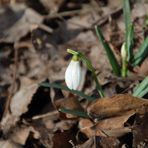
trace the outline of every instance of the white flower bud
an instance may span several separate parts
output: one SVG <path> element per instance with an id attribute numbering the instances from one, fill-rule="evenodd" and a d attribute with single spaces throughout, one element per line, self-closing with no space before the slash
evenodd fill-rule
<path id="1" fill-rule="evenodd" d="M 127 58 L 127 53 L 125 45 L 125 43 L 123 43 L 121 49 L 121 56 L 123 60 L 126 60 Z"/>
<path id="2" fill-rule="evenodd" d="M 65 75 L 65 81 L 69 89 L 77 90 L 81 82 L 81 74 L 82 76 L 81 71 L 82 73 L 81 69 L 80 62 L 79 60 L 74 60 L 72 59 L 66 70 Z"/>

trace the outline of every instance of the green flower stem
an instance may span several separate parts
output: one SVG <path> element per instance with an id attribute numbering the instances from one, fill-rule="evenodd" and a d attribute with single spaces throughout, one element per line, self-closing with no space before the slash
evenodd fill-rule
<path id="1" fill-rule="evenodd" d="M 122 60 L 122 72 L 121 70 L 122 77 L 127 77 L 127 76 L 128 68 L 127 70 L 128 62 L 126 60 Z"/>
<path id="2" fill-rule="evenodd" d="M 85 63 L 86 63 L 87 68 L 91 71 L 92 75 L 93 78 L 96 84 L 96 87 L 98 92 L 103 99 L 104 95 L 104 94 L 100 84 L 97 78 L 97 76 L 95 72 L 95 70 L 90 61 L 85 55 L 80 52 L 77 52 L 73 50 L 69 49 L 67 49 L 67 52 L 71 54 L 76 55 Z"/>
<path id="3" fill-rule="evenodd" d="M 69 49 L 67 49 L 67 52 L 73 55 L 79 55 L 79 52 Z"/>

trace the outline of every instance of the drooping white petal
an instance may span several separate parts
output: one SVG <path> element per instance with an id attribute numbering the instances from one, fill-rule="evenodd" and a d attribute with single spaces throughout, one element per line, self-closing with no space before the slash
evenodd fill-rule
<path id="1" fill-rule="evenodd" d="M 72 89 L 77 90 L 80 84 L 81 80 L 81 69 L 80 62 L 78 61 L 74 61 L 72 60 L 68 66 L 65 73 L 65 81 L 69 89 Z"/>

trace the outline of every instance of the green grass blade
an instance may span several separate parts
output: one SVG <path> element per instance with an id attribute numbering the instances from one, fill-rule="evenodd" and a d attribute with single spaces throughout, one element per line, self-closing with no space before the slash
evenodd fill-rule
<path id="1" fill-rule="evenodd" d="M 45 87 L 57 88 L 62 90 L 69 91 L 72 93 L 77 95 L 88 100 L 88 101 L 92 101 L 96 99 L 96 98 L 89 96 L 80 91 L 74 90 L 72 90 L 65 86 L 57 83 L 42 83 L 38 85 Z"/>
<path id="2" fill-rule="evenodd" d="M 128 32 L 128 28 L 130 24 L 131 26 L 131 18 L 130 5 L 129 0 L 123 0 L 123 11 L 124 15 L 125 25 L 126 32 Z"/>
<path id="3" fill-rule="evenodd" d="M 88 114 L 87 113 L 87 112 L 76 110 L 68 109 L 64 108 L 60 108 L 59 111 L 64 113 L 68 113 L 76 116 L 85 118 L 89 118 Z"/>
<path id="4" fill-rule="evenodd" d="M 113 72 L 118 76 L 120 76 L 120 70 L 121 70 L 120 66 L 117 61 L 108 43 L 106 42 L 104 37 L 101 31 L 98 26 L 95 26 L 96 33 L 105 50 L 108 57 L 110 63 L 112 67 Z"/>
<path id="5" fill-rule="evenodd" d="M 148 38 L 147 36 L 145 40 L 139 49 L 139 53 L 138 51 L 137 54 L 136 53 L 133 59 L 132 65 L 135 66 L 136 66 L 142 63 L 143 60 L 147 57 L 148 57 Z"/>
<path id="6" fill-rule="evenodd" d="M 133 59 L 133 54 L 132 50 L 134 35 L 134 28 L 131 21 L 131 17 L 130 6 L 129 0 L 123 0 L 124 2 L 123 11 L 124 15 L 125 27 L 126 34 L 125 35 L 125 45 L 127 50 L 128 56 L 127 58 L 128 62 L 131 61 L 132 57 Z"/>
<path id="7" fill-rule="evenodd" d="M 133 25 L 130 25 L 127 33 L 127 35 L 126 39 L 127 37 L 126 42 L 127 51 L 128 55 L 127 60 L 128 61 L 130 62 L 133 58 L 133 50 L 132 50 L 134 39 L 134 29 Z"/>
<path id="8" fill-rule="evenodd" d="M 135 89 L 133 93 L 133 96 L 142 97 L 148 93 L 148 75 Z"/>
<path id="9" fill-rule="evenodd" d="M 142 92 L 141 90 L 140 94 L 138 94 L 138 97 L 142 97 L 148 93 L 148 87 L 146 87 Z"/>

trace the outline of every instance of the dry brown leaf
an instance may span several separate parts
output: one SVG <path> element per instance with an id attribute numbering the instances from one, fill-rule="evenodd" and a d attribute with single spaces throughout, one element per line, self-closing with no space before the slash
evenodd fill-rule
<path id="1" fill-rule="evenodd" d="M 129 127 L 125 127 L 125 124 L 131 116 L 132 116 L 138 111 L 141 109 L 142 106 L 147 105 L 148 105 L 148 101 L 143 99 L 137 98 L 127 94 L 125 95 L 117 95 L 107 99 L 98 100 L 91 104 L 88 109 L 91 116 L 96 118 L 99 119 L 101 118 L 102 120 L 96 120 L 96 123 L 94 123 L 88 119 L 81 119 L 79 123 L 79 127 L 82 133 L 83 132 L 87 137 L 98 136 L 108 136 L 119 137 L 124 135 L 127 133 L 131 132 L 131 130 Z M 139 110 L 135 110 L 139 108 L 141 108 Z M 103 116 L 104 119 L 102 119 Z"/>
<path id="2" fill-rule="evenodd" d="M 95 135 L 100 136 L 111 136 L 118 137 L 123 135 L 129 132 L 131 132 L 131 128 L 130 130 L 127 126 L 125 129 L 124 125 L 127 120 L 133 115 L 134 115 L 135 112 L 129 112 L 124 115 L 116 117 L 114 117 L 98 121 L 95 125 L 92 121 L 91 121 L 88 119 L 81 119 L 79 123 L 79 127 L 81 131 L 82 132 L 88 137 L 97 136 Z"/>
<path id="3" fill-rule="evenodd" d="M 106 130 L 101 130 L 103 129 L 96 131 L 96 135 L 98 136 L 102 136 L 107 137 L 105 136 L 109 137 L 107 136 L 112 137 L 120 137 L 126 134 L 131 132 L 131 129 L 127 127 L 123 127 L 125 128 L 120 128 L 112 129 L 108 130 L 110 129 Z"/>
<path id="4" fill-rule="evenodd" d="M 92 137 L 90 138 L 84 143 L 80 145 L 77 145 L 76 148 L 97 148 L 95 147 L 100 148 L 120 148 L 121 146 L 120 141 L 114 137 Z"/>
<path id="5" fill-rule="evenodd" d="M 63 120 L 59 122 L 58 122 L 53 129 L 53 131 L 60 131 L 58 130 L 63 131 L 68 130 L 72 128 L 76 123 L 78 121 L 72 120 Z"/>
<path id="6" fill-rule="evenodd" d="M 99 140 L 98 147 L 101 148 L 99 147 L 104 148 L 120 148 L 121 146 L 120 141 L 114 137 L 101 137 Z"/>
<path id="7" fill-rule="evenodd" d="M 14 143 L 9 140 L 3 141 L 5 140 L 1 141 L 0 142 L 0 148 L 21 148 L 23 147 L 19 145 Z"/>
<path id="8" fill-rule="evenodd" d="M 13 97 L 10 104 L 11 114 L 7 113 L 5 117 L 4 116 L 1 122 L 1 125 L 4 130 L 8 130 L 11 126 L 15 125 L 15 124 L 19 119 L 22 114 L 26 112 L 27 112 L 28 108 L 27 108 L 30 103 L 32 99 L 32 97 L 37 90 L 38 89 L 38 85 L 39 84 L 35 83 L 29 79 L 25 78 L 23 79 L 22 77 L 21 86 L 21 87 L 19 91 L 17 92 L 16 93 Z"/>
<path id="9" fill-rule="evenodd" d="M 80 145 L 77 145 L 76 148 L 97 148 L 95 146 L 95 142 L 93 137 L 91 138 L 90 138 L 84 143 Z"/>
<path id="10" fill-rule="evenodd" d="M 39 1 L 43 4 L 45 8 L 49 9 L 51 15 L 52 14 L 57 13 L 59 8 L 62 4 L 64 0 L 53 0 L 49 2 L 48 0 L 41 0 Z"/>
<path id="11" fill-rule="evenodd" d="M 53 148 L 71 148 L 72 146 L 73 145 L 69 142 L 72 141 L 74 143 L 76 143 L 76 139 L 75 135 L 76 133 L 76 129 L 75 131 L 71 129 L 71 130 L 66 131 L 62 132 L 58 133 L 60 132 L 54 134 L 52 141 L 53 139 Z"/>
<path id="12" fill-rule="evenodd" d="M 25 128 L 23 129 L 19 129 L 19 131 L 16 131 L 12 136 L 12 138 L 13 142 L 20 143 L 18 144 L 24 145 L 25 144 L 30 132 L 30 129 L 29 128 Z"/>
<path id="13" fill-rule="evenodd" d="M 145 10 L 147 10 L 148 6 L 147 4 L 144 4 L 139 1 L 140 2 L 136 1 L 138 2 L 134 4 L 134 7 L 132 11 L 132 15 L 133 19 L 140 18 L 140 17 L 144 17 L 145 15 Z"/>
<path id="14" fill-rule="evenodd" d="M 130 111 L 125 113 L 121 116 L 113 117 L 98 121 L 96 125 L 96 130 L 98 126 L 99 128 L 103 129 L 113 129 L 120 128 L 124 127 L 124 125 L 130 117 L 134 115 L 135 113 L 135 111 Z"/>
<path id="15" fill-rule="evenodd" d="M 128 94 L 119 94 L 114 96 L 110 98 L 108 98 L 98 99 L 88 106 L 87 110 L 89 115 L 93 118 L 102 119 L 115 116 L 121 115 L 126 112 L 131 110 L 135 110 L 143 106 L 148 105 L 148 100 L 135 97 L 132 96 Z"/>
<path id="16" fill-rule="evenodd" d="M 40 137 L 39 131 L 38 133 L 33 127 L 21 127 L 23 128 L 18 128 L 17 132 L 16 130 L 15 133 L 11 135 L 11 140 L 16 143 L 22 145 L 24 145 L 25 144 L 30 133 L 31 131 L 34 135 L 34 138 L 37 139 Z"/>
<path id="17" fill-rule="evenodd" d="M 26 112 L 28 108 L 26 107 L 28 106 L 32 99 L 32 97 L 36 91 L 38 87 L 38 84 L 32 84 L 32 85 L 22 88 L 16 93 L 12 99 L 10 106 L 12 113 L 12 115 L 16 117 L 20 117 L 22 114 Z"/>
<path id="18" fill-rule="evenodd" d="M 141 114 L 137 114 L 136 119 L 135 117 L 135 122 L 133 128 L 133 147 L 140 147 L 141 144 L 145 145 L 146 148 L 148 145 L 148 109 L 146 106 L 144 109 L 143 107 L 143 112 L 145 113 Z"/>
<path id="19" fill-rule="evenodd" d="M 30 8 L 26 8 L 26 6 L 22 4 L 16 4 L 14 5 L 10 5 L 8 10 L 7 8 L 9 7 L 3 8 L 3 13 L 1 14 L 0 21 L 3 25 L 0 26 L 0 42 L 15 42 L 20 40 L 20 38 L 24 37 L 30 30 L 31 29 L 31 25 L 35 24 L 39 24 L 41 23 L 43 19 L 41 15 L 40 15 L 32 9 Z"/>
<path id="20" fill-rule="evenodd" d="M 87 137 L 91 137 L 95 135 L 95 130 L 91 129 L 94 125 L 94 124 L 91 120 L 87 119 L 85 119 L 81 118 L 79 122 L 79 127 L 81 132 L 85 134 Z"/>
<path id="21" fill-rule="evenodd" d="M 146 58 L 142 63 L 140 66 L 141 67 L 136 67 L 134 70 L 138 73 L 142 75 L 147 76 L 148 74 L 148 58 Z"/>

